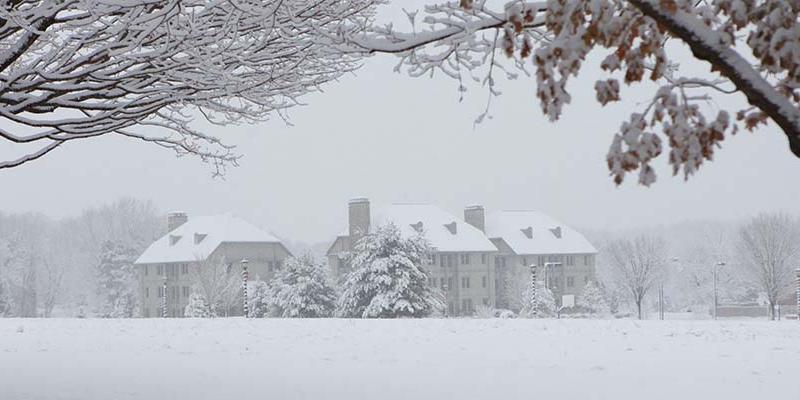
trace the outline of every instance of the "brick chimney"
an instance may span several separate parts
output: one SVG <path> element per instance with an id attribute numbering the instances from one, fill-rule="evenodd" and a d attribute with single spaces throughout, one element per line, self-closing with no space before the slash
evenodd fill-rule
<path id="1" fill-rule="evenodd" d="M 168 231 L 170 232 L 176 229 L 188 221 L 188 215 L 183 212 L 172 212 L 167 215 Z"/>
<path id="2" fill-rule="evenodd" d="M 368 233 L 371 221 L 370 212 L 370 204 L 368 198 L 354 198 L 349 201 L 348 206 L 348 216 L 349 234 L 352 244 L 354 244 L 361 238 Z"/>
<path id="3" fill-rule="evenodd" d="M 469 206 L 464 209 L 464 218 L 465 222 L 469 224 L 483 232 L 485 232 L 485 214 L 483 206 L 479 205 L 472 205 L 474 206 Z"/>

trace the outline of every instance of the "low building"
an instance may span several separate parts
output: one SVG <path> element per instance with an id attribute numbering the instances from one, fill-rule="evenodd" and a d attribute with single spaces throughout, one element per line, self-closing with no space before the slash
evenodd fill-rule
<path id="1" fill-rule="evenodd" d="M 562 223 L 540 212 L 529 210 L 510 210 L 491 213 L 484 223 L 483 219 L 483 208 L 479 212 L 466 210 L 467 222 L 478 220 L 479 226 L 485 226 L 486 234 L 498 249 L 498 254 L 495 259 L 498 287 L 498 307 L 519 311 L 521 294 L 530 285 L 531 267 L 537 268 L 537 280 L 543 280 L 553 293 L 557 305 L 568 304 L 574 301 L 581 293 L 587 283 L 596 280 L 595 264 L 598 251 L 583 235 Z"/>
<path id="2" fill-rule="evenodd" d="M 373 213 L 368 200 L 362 198 L 351 200 L 348 207 L 348 231 L 337 237 L 327 251 L 328 262 L 335 277 L 340 278 L 350 270 L 347 260 L 355 242 L 378 226 L 391 222 L 395 224 L 406 238 L 422 232 L 429 241 L 433 251 L 425 267 L 430 273 L 430 284 L 439 288 L 445 294 L 448 315 L 472 315 L 479 304 L 495 307 L 495 289 L 493 260 L 497 250 L 490 240 L 478 229 L 438 207 L 428 204 L 391 204 L 380 208 Z"/>
<path id="3" fill-rule="evenodd" d="M 160 317 L 162 313 L 162 298 L 166 296 L 167 316 L 172 317 L 182 317 L 192 290 L 196 270 L 209 261 L 222 262 L 227 265 L 227 273 L 241 275 L 242 267 L 242 260 L 247 260 L 250 278 L 268 280 L 291 254 L 277 237 L 239 218 L 229 214 L 189 218 L 185 213 L 171 213 L 168 217 L 168 233 L 150 245 L 135 263 L 138 270 L 142 317 Z M 228 310 L 229 315 L 242 315 L 241 307 L 236 306 Z"/>

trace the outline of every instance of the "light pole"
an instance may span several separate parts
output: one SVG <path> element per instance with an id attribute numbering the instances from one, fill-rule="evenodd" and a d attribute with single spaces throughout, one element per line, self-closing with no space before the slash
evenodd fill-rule
<path id="1" fill-rule="evenodd" d="M 715 321 L 717 319 L 718 307 L 718 302 L 717 279 L 717 271 L 718 267 L 727 265 L 725 262 L 720 261 L 715 264 L 713 270 L 713 288 L 714 304 L 713 317 Z"/>
<path id="2" fill-rule="evenodd" d="M 242 277 L 243 281 L 242 285 L 243 291 L 243 313 L 245 318 L 249 317 L 248 291 L 248 282 L 249 278 L 248 269 L 248 265 L 249 261 L 246 258 L 241 260 L 242 268 Z"/>

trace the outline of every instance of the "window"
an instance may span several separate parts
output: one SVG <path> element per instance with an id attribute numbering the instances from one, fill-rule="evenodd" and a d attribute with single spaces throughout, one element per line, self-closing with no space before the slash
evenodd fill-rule
<path id="1" fill-rule="evenodd" d="M 574 277 L 570 276 L 571 277 L 567 277 L 567 287 L 574 287 Z"/>
<path id="2" fill-rule="evenodd" d="M 178 298 L 178 287 L 174 286 L 172 287 L 170 287 L 170 298 L 173 300 L 177 300 Z"/>
<path id="3" fill-rule="evenodd" d="M 540 266 L 544 266 L 545 262 L 545 257 L 543 256 L 539 256 L 537 257 L 538 261 L 537 265 Z"/>
<path id="4" fill-rule="evenodd" d="M 484 275 L 482 278 L 482 287 L 485 288 L 487 287 L 487 276 Z"/>
<path id="5" fill-rule="evenodd" d="M 143 272 L 144 276 L 147 276 L 148 274 L 148 267 L 146 264 L 143 268 Z"/>
<path id="6" fill-rule="evenodd" d="M 272 261 L 268 261 L 268 272 L 273 272 L 275 269 L 275 263 Z"/>
<path id="7" fill-rule="evenodd" d="M 188 286 L 184 286 L 182 287 L 183 297 L 188 298 L 190 293 L 190 289 Z"/>
<path id="8" fill-rule="evenodd" d="M 481 254 L 481 262 L 482 264 L 486 264 L 487 262 L 487 254 Z"/>
<path id="9" fill-rule="evenodd" d="M 462 311 L 465 313 L 471 313 L 474 311 L 473 304 L 471 299 L 463 299 L 462 302 Z"/>
<path id="10" fill-rule="evenodd" d="M 450 267 L 454 267 L 456 264 L 456 255 L 454 254 L 449 254 L 447 255 L 448 265 Z"/>
<path id="11" fill-rule="evenodd" d="M 591 265 L 592 257 L 591 255 L 585 255 L 584 258 L 584 265 L 588 266 Z"/>
<path id="12" fill-rule="evenodd" d="M 428 263 L 431 265 L 435 265 L 436 263 L 436 255 L 434 254 L 429 254 Z"/>
<path id="13" fill-rule="evenodd" d="M 461 264 L 464 265 L 465 265 L 470 263 L 470 254 L 461 254 Z"/>
<path id="14" fill-rule="evenodd" d="M 147 287 L 145 287 L 145 298 L 149 298 L 149 288 Z"/>
<path id="15" fill-rule="evenodd" d="M 521 258 L 522 264 L 523 266 L 527 266 L 528 265 L 528 261 L 526 256 L 522 256 L 522 260 Z"/>
<path id="16" fill-rule="evenodd" d="M 188 274 L 188 264 L 185 263 L 181 265 L 181 273 L 185 275 L 186 274 Z"/>
<path id="17" fill-rule="evenodd" d="M 566 265 L 570 266 L 574 265 L 574 256 L 570 255 L 566 255 L 568 256 L 565 256 L 566 260 Z"/>
<path id="18" fill-rule="evenodd" d="M 505 258 L 499 256 L 495 258 L 495 266 L 498 267 L 505 267 L 506 263 L 505 262 Z"/>
<path id="19" fill-rule="evenodd" d="M 584 276 L 584 285 L 588 284 L 590 280 L 588 275 L 586 276 Z"/>
<path id="20" fill-rule="evenodd" d="M 453 288 L 454 285 L 452 284 L 454 283 L 453 280 L 454 279 L 453 277 L 449 277 L 448 280 L 447 284 L 448 288 Z"/>
<path id="21" fill-rule="evenodd" d="M 446 256 L 445 254 L 441 254 L 440 257 L 440 265 L 442 268 L 446 266 Z"/>
<path id="22" fill-rule="evenodd" d="M 482 299 L 482 304 L 485 306 L 489 306 L 489 299 L 485 297 L 483 298 Z"/>
<path id="23" fill-rule="evenodd" d="M 159 264 L 157 268 L 157 273 L 159 276 L 164 275 L 164 270 L 163 265 Z"/>
<path id="24" fill-rule="evenodd" d="M 281 269 L 283 264 L 283 261 L 281 260 L 279 260 L 275 262 L 275 268 L 277 269 Z"/>
<path id="25" fill-rule="evenodd" d="M 163 298 L 164 296 L 164 287 L 162 286 L 158 286 L 158 296 L 159 298 Z"/>
<path id="26" fill-rule="evenodd" d="M 462 277 L 462 288 L 470 288 L 470 278 L 468 277 Z"/>
<path id="27" fill-rule="evenodd" d="M 445 290 L 445 280 L 446 279 L 442 278 L 440 280 L 440 288 L 443 290 Z"/>

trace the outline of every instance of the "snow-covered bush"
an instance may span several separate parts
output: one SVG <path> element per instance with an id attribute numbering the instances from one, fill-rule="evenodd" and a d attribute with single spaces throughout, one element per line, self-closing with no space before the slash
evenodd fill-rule
<path id="1" fill-rule="evenodd" d="M 11 295 L 11 289 L 10 285 L 6 279 L 0 277 L 0 317 L 7 317 L 12 315 L 13 305 L 13 299 Z"/>
<path id="2" fill-rule="evenodd" d="M 536 293 L 534 297 L 529 286 L 523 297 L 524 304 L 519 316 L 531 318 L 534 317 L 542 318 L 551 317 L 556 314 L 556 304 L 552 291 L 540 282 L 536 282 Z"/>
<path id="3" fill-rule="evenodd" d="M 403 238 L 398 227 L 390 223 L 365 236 L 357 243 L 351 260 L 352 270 L 345 279 L 343 292 L 339 302 L 339 315 L 346 317 L 379 318 L 414 317 L 426 317 L 445 307 L 441 294 L 428 284 L 428 275 L 423 266 L 429 252 L 428 242 L 421 234 L 408 238 Z"/>
<path id="4" fill-rule="evenodd" d="M 193 290 L 190 296 L 189 301 L 187 305 L 184 310 L 184 316 L 188 318 L 210 318 L 215 316 L 210 307 L 207 303 L 203 295 L 198 292 Z"/>
<path id="5" fill-rule="evenodd" d="M 483 304 L 475 306 L 475 312 L 474 317 L 481 319 L 487 319 L 494 318 L 496 314 L 494 308 L 490 306 L 482 305 Z"/>
<path id="6" fill-rule="evenodd" d="M 269 291 L 267 283 L 261 280 L 256 280 L 248 283 L 248 301 L 249 317 L 256 318 L 264 318 L 269 316 Z"/>
<path id="7" fill-rule="evenodd" d="M 311 318 L 328 317 L 332 315 L 336 308 L 336 294 L 334 289 L 331 285 L 324 266 L 316 261 L 310 253 L 297 257 L 291 257 L 286 260 L 283 267 L 276 274 L 269 283 L 266 299 L 272 315 L 290 318 Z"/>
<path id="8" fill-rule="evenodd" d="M 578 306 L 587 311 L 593 316 L 602 316 L 610 313 L 609 307 L 599 287 L 592 281 L 589 281 L 585 286 L 581 294 L 578 299 Z"/>

